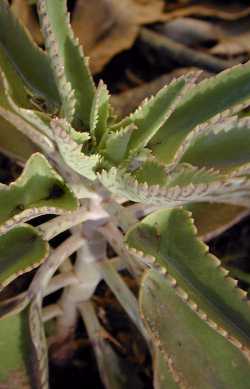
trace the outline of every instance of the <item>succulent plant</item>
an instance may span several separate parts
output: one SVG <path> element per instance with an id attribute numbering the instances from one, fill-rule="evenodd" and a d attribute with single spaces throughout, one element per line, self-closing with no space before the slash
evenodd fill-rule
<path id="1" fill-rule="evenodd" d="M 250 377 L 249 360 L 250 315 L 246 293 L 240 289 L 216 257 L 210 254 L 201 237 L 224 226 L 226 215 L 230 214 L 226 223 L 250 206 L 250 119 L 240 114 L 250 100 L 250 63 L 241 65 L 198 83 L 199 72 L 191 72 L 171 82 L 127 117 L 119 119 L 114 114 L 106 85 L 101 81 L 96 88 L 88 67 L 88 62 L 71 29 L 65 0 L 37 0 L 37 7 L 46 50 L 37 47 L 28 33 L 12 13 L 6 0 L 0 0 L 0 118 L 0 134 L 1 150 L 25 165 L 21 176 L 8 186 L 0 184 L 0 288 L 4 288 L 20 275 L 37 267 L 27 291 L 0 302 L 0 388 L 49 388 L 47 332 L 47 322 L 53 322 L 56 337 L 62 341 L 74 332 L 78 317 L 82 318 L 94 349 L 102 381 L 107 389 L 128 388 L 128 378 L 115 351 L 101 334 L 103 325 L 97 314 L 93 296 L 100 281 L 104 280 L 145 340 L 153 360 L 155 388 L 249 388 Z M 120 274 L 125 268 L 138 283 L 139 299 L 134 295 Z M 62 288 L 62 293 L 56 302 L 44 306 L 44 298 Z M 60 235 L 60 243 L 55 245 L 53 238 Z M 53 215 L 45 220 L 41 215 Z"/>

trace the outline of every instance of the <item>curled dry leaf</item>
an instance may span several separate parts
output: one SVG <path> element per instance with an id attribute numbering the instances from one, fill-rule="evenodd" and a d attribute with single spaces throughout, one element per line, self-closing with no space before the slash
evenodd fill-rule
<path id="1" fill-rule="evenodd" d="M 211 53 L 216 55 L 227 56 L 236 56 L 244 54 L 250 54 L 250 32 L 246 32 L 236 36 L 226 37 L 223 39 L 215 46 L 210 50 Z"/>
<path id="2" fill-rule="evenodd" d="M 86 52 L 91 58 L 90 65 L 93 73 L 98 73 L 109 61 L 113 57 L 118 53 L 131 47 L 137 36 L 140 25 L 156 22 L 161 20 L 163 16 L 164 1 L 160 0 L 94 0 L 90 1 L 78 0 L 75 7 L 72 17 L 72 25 L 74 30 Z"/>
<path id="3" fill-rule="evenodd" d="M 213 17 L 219 19 L 225 20 L 232 21 L 246 17 L 250 15 L 250 7 L 244 7 L 246 8 L 238 7 L 232 7 L 228 5 L 222 6 L 214 6 L 202 4 L 203 5 L 198 5 L 186 6 L 169 12 L 164 15 L 165 20 L 171 20 L 182 17 L 191 16 Z"/>

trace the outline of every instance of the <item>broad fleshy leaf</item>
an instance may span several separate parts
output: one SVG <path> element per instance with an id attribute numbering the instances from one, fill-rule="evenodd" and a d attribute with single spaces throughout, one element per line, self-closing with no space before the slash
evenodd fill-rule
<path id="1" fill-rule="evenodd" d="M 167 365 L 166 356 L 158 348 L 155 352 L 153 364 L 154 382 L 154 389 L 178 389 L 179 387 L 178 385 L 174 380 L 173 376 L 170 369 L 172 367 Z"/>
<path id="2" fill-rule="evenodd" d="M 74 119 L 75 124 L 89 128 L 90 124 L 90 113 L 95 91 L 94 83 L 81 47 L 79 46 L 79 42 L 75 38 L 69 22 L 69 16 L 67 13 L 67 7 L 66 0 L 37 0 L 38 10 L 42 30 L 45 40 L 45 45 L 51 61 L 51 65 L 56 79 L 57 86 L 62 102 L 62 110 L 64 115 L 70 122 Z"/>
<path id="3" fill-rule="evenodd" d="M 140 294 L 140 307 L 143 317 L 154 342 L 158 345 L 164 357 L 165 369 L 169 368 L 172 372 L 176 385 L 172 388 L 181 388 L 185 387 L 211 389 L 209 388 L 239 389 L 247 389 L 249 385 L 250 375 L 249 363 L 243 354 L 226 339 L 218 334 L 196 315 L 189 307 L 176 293 L 175 289 L 169 280 L 166 279 L 154 270 L 149 270 L 143 279 Z"/>
<path id="4" fill-rule="evenodd" d="M 28 389 L 32 389 L 29 373 L 27 366 L 31 361 L 29 360 L 30 356 L 30 352 L 29 335 L 27 313 L 24 311 L 19 314 L 11 316 L 0 320 L 0 353 L 1 357 L 0 372 L 0 387 L 3 389 L 17 388 Z"/>
<path id="5" fill-rule="evenodd" d="M 28 389 L 48 388 L 48 373 L 47 348 L 40 311 L 37 307 L 37 301 L 35 300 L 24 310 L 18 314 L 0 320 L 0 354 L 5 357 L 1 358 L 0 371 L 0 385 L 1 389 L 9 389 L 13 388 Z"/>
<path id="6" fill-rule="evenodd" d="M 162 269 L 166 276 L 171 281 L 177 295 L 205 322 L 221 335 L 231 342 L 250 358 L 250 309 L 244 292 L 236 287 L 237 283 L 228 276 L 228 272 L 220 266 L 220 261 L 208 252 L 208 248 L 196 235 L 197 231 L 188 212 L 182 209 L 160 210 L 147 217 L 131 229 L 127 236 L 129 246 L 142 251 L 142 255 L 150 255 L 154 257 L 155 265 Z"/>
<path id="7" fill-rule="evenodd" d="M 239 104 L 246 102 L 250 97 L 250 62 L 234 67 L 225 71 L 214 77 L 204 80 L 192 89 L 180 103 L 174 112 L 158 132 L 152 140 L 150 146 L 155 156 L 164 162 L 169 163 L 173 160 L 175 153 L 191 130 L 201 123 L 226 110 L 231 109 L 233 114 L 235 104 L 240 110 Z"/>
<path id="8" fill-rule="evenodd" d="M 44 241 L 39 233 L 33 227 L 26 224 L 21 224 L 0 237 L 0 290 L 20 275 L 31 270 L 39 265 L 48 255 L 48 243 Z"/>
<path id="9" fill-rule="evenodd" d="M 52 213 L 59 214 L 76 209 L 78 202 L 73 193 L 63 180 L 52 168 L 46 159 L 42 154 L 36 153 L 28 161 L 20 177 L 8 186 L 4 185 L 0 185 L 0 232 L 4 232 L 15 226 L 18 223 L 29 220 L 42 214 Z"/>
<path id="10" fill-rule="evenodd" d="M 47 55 L 35 45 L 30 36 L 11 11 L 7 0 L 1 0 L 0 5 L 0 23 L 1 27 L 0 32 L 0 44 L 15 68 L 17 72 L 34 95 L 45 100 L 49 106 L 54 107 L 59 105 L 59 97 L 54 78 Z"/>
<path id="11" fill-rule="evenodd" d="M 190 139 L 189 144 L 186 149 L 181 158 L 181 161 L 186 162 L 200 166 L 212 167 L 227 170 L 246 163 L 250 161 L 250 118 L 245 118 L 239 119 L 236 117 L 232 117 L 229 121 L 224 120 L 219 124 L 209 125 L 207 129 L 196 134 L 192 138 L 192 132 L 190 135 Z"/>

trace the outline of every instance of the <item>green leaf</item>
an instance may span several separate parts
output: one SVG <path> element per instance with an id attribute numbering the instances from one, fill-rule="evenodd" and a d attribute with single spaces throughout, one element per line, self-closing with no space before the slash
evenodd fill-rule
<path id="1" fill-rule="evenodd" d="M 33 227 L 28 225 L 23 224 L 15 227 L 5 234 L 0 236 L 0 290 L 20 275 L 31 270 L 39 265 L 48 255 L 48 245 Z"/>
<path id="2" fill-rule="evenodd" d="M 0 320 L 0 353 L 1 357 L 0 372 L 0 387 L 4 389 L 15 388 L 31 389 L 32 387 L 27 369 L 27 365 L 29 362 L 30 355 L 29 338 L 27 314 L 26 312 L 22 312 L 22 313 Z"/>
<path id="3" fill-rule="evenodd" d="M 115 164 L 123 162 L 126 158 L 128 154 L 128 145 L 131 138 L 133 131 L 137 128 L 133 125 L 128 125 L 128 126 L 118 132 L 113 132 L 109 134 L 108 133 L 106 144 L 104 150 L 100 150 L 100 151 L 104 156 L 105 158 Z"/>
<path id="4" fill-rule="evenodd" d="M 47 348 L 41 316 L 41 310 L 35 299 L 25 310 L 18 314 L 0 320 L 0 354 L 5 357 L 1 358 L 0 373 L 0 387 L 4 389 L 17 388 L 27 389 L 36 388 L 41 388 L 48 389 L 48 373 Z"/>
<path id="5" fill-rule="evenodd" d="M 105 187 L 113 193 L 119 196 L 125 197 L 129 200 L 160 207 L 173 207 L 195 202 L 208 202 L 227 203 L 245 206 L 249 205 L 250 178 L 245 174 L 236 174 L 233 176 L 221 176 L 218 172 L 204 168 L 199 169 L 190 165 L 179 166 L 166 174 L 166 185 L 160 186 L 160 182 L 150 186 L 151 177 L 148 181 L 140 182 L 131 174 L 122 169 L 117 169 L 113 167 L 108 171 L 104 170 L 97 174 L 100 181 Z M 161 180 L 160 171 L 157 179 Z"/>
<path id="6" fill-rule="evenodd" d="M 34 152 L 38 151 L 36 146 L 25 136 L 21 133 L 11 124 L 7 121 L 0 117 L 0 151 L 10 157 L 22 162 L 25 162 Z"/>
<path id="7" fill-rule="evenodd" d="M 0 105 L 0 116 L 7 121 L 17 128 L 20 132 L 26 136 L 32 141 L 41 149 L 48 155 L 54 152 L 54 145 L 52 141 L 45 135 L 35 129 L 33 125 L 29 124 L 28 122 L 18 115 L 10 110 L 5 108 Z"/>
<path id="8" fill-rule="evenodd" d="M 166 359 L 166 357 L 158 348 L 155 352 L 153 364 L 154 380 L 154 389 L 178 389 L 179 387 L 177 383 L 175 382 L 170 370 L 167 364 Z"/>
<path id="9" fill-rule="evenodd" d="M 146 324 L 154 342 L 158 344 L 164 357 L 165 363 L 172 372 L 173 376 L 178 384 L 174 387 L 202 388 L 207 389 L 215 388 L 232 389 L 247 389 L 249 386 L 250 375 L 249 362 L 228 340 L 219 335 L 195 314 L 181 299 L 176 293 L 170 282 L 155 271 L 150 270 L 143 279 L 140 294 L 140 308 Z"/>
<path id="10" fill-rule="evenodd" d="M 137 128 L 130 139 L 129 146 L 130 151 L 134 151 L 141 148 L 145 147 L 151 139 L 157 132 L 161 126 L 165 123 L 172 112 L 183 95 L 183 91 L 186 90 L 185 86 L 190 80 L 190 75 L 193 80 L 193 72 L 191 74 L 173 81 L 162 89 L 154 96 L 149 99 L 146 99 L 138 109 L 128 117 L 124 119 L 113 128 L 122 128 L 130 124 L 134 124 Z"/>
<path id="11" fill-rule="evenodd" d="M 193 167 L 181 168 L 167 174 L 165 170 L 165 176 L 159 165 L 154 166 L 146 161 L 145 168 L 150 164 L 150 169 L 148 173 L 152 172 L 152 169 L 158 169 L 154 177 L 149 176 L 143 168 L 138 169 L 138 181 L 136 178 L 136 171 L 133 175 L 124 171 L 124 170 L 113 167 L 108 171 L 103 170 L 101 174 L 98 174 L 99 179 L 106 188 L 116 195 L 125 197 L 129 200 L 146 204 L 170 207 L 196 201 L 202 201 L 221 185 L 219 180 L 220 178 L 216 172 L 203 169 L 198 169 Z M 148 181 L 141 181 L 146 179 Z"/>
<path id="12" fill-rule="evenodd" d="M 250 352 L 248 348 L 250 344 L 250 312 L 245 293 L 236 287 L 234 280 L 228 277 L 228 272 L 220 266 L 220 261 L 208 252 L 208 247 L 196 237 L 197 231 L 188 212 L 182 209 L 171 209 L 158 211 L 147 217 L 130 230 L 127 236 L 128 245 L 140 251 L 145 254 L 153 256 L 156 264 L 166 272 L 166 277 L 171 281 L 176 292 L 182 299 L 202 320 L 235 345 L 250 358 Z"/>
<path id="13" fill-rule="evenodd" d="M 0 67 L 2 71 L 2 75 L 3 87 L 1 102 L 5 108 L 7 108 L 12 111 L 21 116 L 25 120 L 36 128 L 50 138 L 52 138 L 52 133 L 49 124 L 50 120 L 49 116 L 45 114 L 34 109 L 34 105 L 32 105 L 30 97 L 28 95 L 25 85 L 22 80 L 16 72 L 13 66 L 4 51 L 2 51 L 0 46 Z"/>
<path id="14" fill-rule="evenodd" d="M 167 170 L 165 166 L 156 160 L 146 160 L 140 167 L 133 172 L 133 175 L 139 183 L 143 183 L 147 181 L 148 185 L 158 185 L 162 186 L 166 185 L 168 178 L 167 174 Z"/>
<path id="15" fill-rule="evenodd" d="M 37 0 L 39 16 L 43 34 L 45 39 L 45 43 L 51 62 L 52 67 L 63 106 L 62 105 L 63 114 L 70 122 L 74 119 L 75 125 L 80 127 L 84 126 L 89 130 L 90 122 L 90 113 L 95 91 L 94 83 L 89 70 L 87 62 L 84 57 L 83 52 L 71 29 L 69 22 L 69 17 L 67 10 L 66 0 Z"/>
<path id="16" fill-rule="evenodd" d="M 48 213 L 59 214 L 76 209 L 78 202 L 73 193 L 63 180 L 52 168 L 46 159 L 42 154 L 37 153 L 32 156 L 27 163 L 20 177 L 8 186 L 4 185 L 0 185 L 0 232 L 4 232 L 13 227 L 19 222 L 28 220 L 39 215 Z"/>
<path id="17" fill-rule="evenodd" d="M 97 154 L 88 156 L 82 152 L 82 146 L 76 143 L 70 135 L 72 128 L 70 124 L 66 120 L 57 118 L 52 120 L 51 125 L 54 131 L 55 139 L 57 143 L 62 157 L 66 163 L 70 167 L 79 174 L 93 181 L 96 177 L 94 170 L 99 162 L 100 158 Z"/>
<path id="18" fill-rule="evenodd" d="M 250 63 L 246 63 L 232 68 L 221 73 L 217 76 L 205 80 L 193 88 L 181 102 L 173 113 L 152 140 L 150 146 L 155 156 L 164 162 L 171 162 L 177 150 L 191 130 L 199 124 L 222 112 L 246 101 L 250 96 Z"/>
<path id="19" fill-rule="evenodd" d="M 223 121 L 219 124 L 212 124 L 204 131 L 202 131 L 191 139 L 189 144 L 186 150 L 181 157 L 181 161 L 188 162 L 200 166 L 213 167 L 221 169 L 231 169 L 241 164 L 249 162 L 250 158 L 250 122 L 249 118 L 238 119 L 237 117 L 233 117 L 229 123 Z"/>
<path id="20" fill-rule="evenodd" d="M 93 100 L 90 117 L 90 132 L 94 139 L 97 145 L 105 135 L 107 128 L 107 123 L 109 115 L 110 109 L 110 96 L 106 86 L 102 81 L 100 81 Z"/>
<path id="21" fill-rule="evenodd" d="M 59 105 L 59 97 L 53 75 L 47 55 L 34 44 L 30 36 L 23 26 L 18 21 L 11 11 L 7 0 L 1 0 L 0 5 L 0 23 L 1 27 L 0 32 L 0 45 L 7 55 L 15 69 L 32 93 L 39 98 L 45 99 L 46 102 L 53 107 Z"/>

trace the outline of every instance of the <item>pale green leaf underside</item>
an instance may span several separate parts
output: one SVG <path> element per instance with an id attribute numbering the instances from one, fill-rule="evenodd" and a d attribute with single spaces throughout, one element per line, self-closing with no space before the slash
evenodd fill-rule
<path id="1" fill-rule="evenodd" d="M 54 106 L 59 104 L 59 97 L 53 75 L 47 55 L 35 45 L 27 32 L 10 10 L 7 0 L 1 0 L 0 5 L 0 23 L 1 27 L 0 32 L 0 44 L 6 53 L 16 70 L 27 86 L 31 90 L 35 96 L 42 98 L 50 105 Z"/>
<path id="2" fill-rule="evenodd" d="M 121 169 L 112 168 L 108 171 L 103 171 L 98 176 L 103 185 L 113 193 L 123 196 L 132 201 L 155 205 L 170 207 L 198 201 L 218 201 L 222 202 L 222 198 L 226 187 L 229 186 L 229 192 L 233 197 L 238 190 L 236 178 L 231 186 L 227 183 L 226 179 L 218 173 L 212 170 L 200 169 L 185 164 L 178 166 L 171 172 L 164 171 L 164 167 L 156 163 L 155 165 L 151 164 L 148 170 L 141 168 L 132 174 L 127 173 Z M 154 178 L 146 174 L 154 169 L 155 173 Z M 239 182 L 238 187 L 244 180 L 244 178 L 238 178 Z M 146 161 L 145 165 L 146 167 L 151 163 Z M 218 199 L 215 195 L 215 192 L 219 194 Z"/>
<path id="3" fill-rule="evenodd" d="M 20 275 L 31 270 L 39 265 L 48 255 L 48 245 L 33 227 L 25 224 L 20 224 L 19 226 L 15 227 L 5 234 L 0 237 L 0 290 Z"/>
<path id="4" fill-rule="evenodd" d="M 90 132 L 93 137 L 94 143 L 98 144 L 105 135 L 107 130 L 107 124 L 110 108 L 110 96 L 107 88 L 105 84 L 101 81 L 100 81 L 96 91 L 91 109 L 90 120 Z"/>
<path id="5" fill-rule="evenodd" d="M 231 344 L 224 338 L 218 334 L 197 317 L 193 311 L 176 295 L 175 290 L 167 280 L 154 270 L 150 270 L 143 279 L 140 294 L 140 308 L 146 324 L 155 342 L 160 349 L 166 363 L 172 371 L 176 384 L 173 388 L 200 388 L 209 389 L 213 388 L 230 389 L 246 389 L 249 387 L 250 373 L 249 364 L 246 358 Z M 161 386 L 165 389 L 169 386 Z"/>
<path id="6" fill-rule="evenodd" d="M 71 133 L 71 126 L 66 120 L 57 118 L 52 120 L 51 125 L 54 131 L 55 139 L 57 143 L 62 157 L 68 166 L 70 166 L 74 171 L 83 176 L 89 179 L 94 180 L 96 176 L 95 173 L 95 169 L 100 159 L 99 155 L 92 155 L 88 156 L 84 154 L 81 150 L 82 146 L 76 143 L 70 135 Z"/>
<path id="7" fill-rule="evenodd" d="M 233 176 L 220 175 L 218 172 L 202 168 L 200 169 L 187 164 L 177 165 L 175 169 L 166 172 L 166 183 L 162 184 L 164 177 L 160 169 L 157 177 L 158 183 L 150 184 L 152 178 L 139 174 L 139 179 L 143 178 L 145 181 L 141 182 L 136 179 L 136 174 L 133 175 L 123 170 L 113 167 L 108 171 L 103 170 L 98 176 L 99 179 L 106 188 L 116 195 L 125 197 L 129 200 L 136 202 L 163 207 L 173 207 L 195 202 L 206 202 L 229 203 L 244 206 L 249 206 L 249 198 L 250 180 L 244 173 Z"/>
<path id="8" fill-rule="evenodd" d="M 250 310 L 244 294 L 240 289 L 236 288 L 234 282 L 220 266 L 220 261 L 208 252 L 208 247 L 195 236 L 197 232 L 188 211 L 180 209 L 156 211 L 131 229 L 127 236 L 127 240 L 130 246 L 141 251 L 146 255 L 150 255 L 154 257 L 157 264 L 167 272 L 166 276 L 173 280 L 173 286 L 176 281 L 175 292 L 202 318 L 222 335 L 228 338 L 244 352 L 248 354 L 247 348 L 250 344 Z"/>
<path id="9" fill-rule="evenodd" d="M 203 81 L 192 89 L 182 101 L 167 121 L 158 132 L 152 140 L 150 146 L 155 156 L 164 162 L 171 162 L 177 150 L 180 146 L 189 132 L 199 124 L 207 120 L 221 112 L 245 101 L 250 98 L 250 63 L 237 66 L 223 72 L 217 76 Z"/>
<path id="10" fill-rule="evenodd" d="M 75 38 L 71 29 L 67 12 L 66 0 L 38 0 L 37 2 L 39 15 L 46 46 L 57 83 L 58 90 L 62 100 L 64 114 L 69 121 L 75 118 L 75 124 L 82 127 L 83 125 L 89 128 L 90 122 L 90 113 L 95 91 L 94 84 L 88 66 L 78 42 Z"/>
<path id="11" fill-rule="evenodd" d="M 0 224 L 7 222 L 6 229 L 9 223 L 15 225 L 16 221 L 20 221 L 23 213 L 26 221 L 27 219 L 29 209 L 31 218 L 40 212 L 45 213 L 54 213 L 56 214 L 74 210 L 77 207 L 78 203 L 73 193 L 58 174 L 54 171 L 46 159 L 42 154 L 36 153 L 28 161 L 20 177 L 8 186 L 4 185 L 0 185 Z"/>

